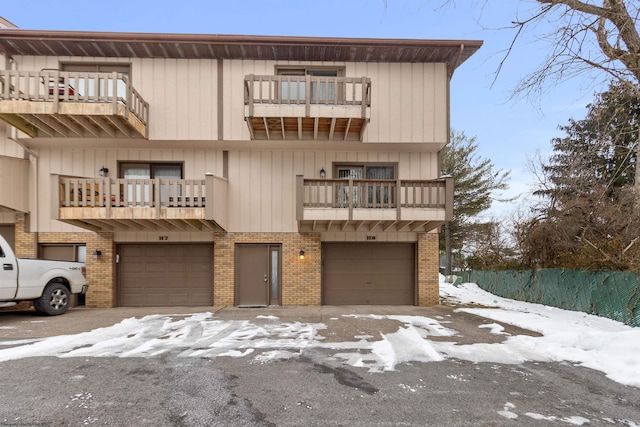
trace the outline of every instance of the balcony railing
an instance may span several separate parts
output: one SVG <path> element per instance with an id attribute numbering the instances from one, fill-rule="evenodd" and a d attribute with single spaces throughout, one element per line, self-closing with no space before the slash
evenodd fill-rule
<path id="1" fill-rule="evenodd" d="M 112 208 L 127 207 L 170 208 L 187 207 L 205 207 L 206 197 L 206 189 L 205 180 L 195 180 L 133 179 L 110 179 L 60 178 L 60 207 L 108 207 Z"/>
<path id="2" fill-rule="evenodd" d="M 135 89 L 126 75 L 122 73 L 78 72 L 69 72 L 45 69 L 40 71 L 6 70 L 0 70 L 0 101 L 17 101 L 48 102 L 53 104 L 52 113 L 63 113 L 61 105 L 76 103 L 106 104 L 111 106 L 111 115 L 121 115 L 127 118 L 132 115 L 146 128 L 149 118 L 149 105 Z M 31 114 L 38 114 L 42 108 L 27 112 Z M 49 127 L 56 128 L 50 122 Z M 12 113 L 8 110 L 3 113 Z M 20 110 L 24 115 L 25 111 Z"/>
<path id="3" fill-rule="evenodd" d="M 349 229 L 349 223 L 362 225 L 369 223 L 369 230 L 381 225 L 385 230 L 409 227 L 410 230 L 427 231 L 451 219 L 453 212 L 453 180 L 449 178 L 430 180 L 377 180 L 355 179 L 307 179 L 297 176 L 297 218 L 300 223 L 311 222 L 313 229 L 304 231 L 315 231 L 320 223 L 326 224 L 319 231 L 328 231 L 334 225 L 342 229 Z"/>
<path id="4" fill-rule="evenodd" d="M 292 76 L 272 75 L 247 75 L 245 79 L 245 105 L 249 105 L 249 115 L 253 116 L 254 104 L 272 104 L 305 105 L 308 117 L 311 105 L 334 105 L 357 106 L 361 108 L 362 118 L 366 118 L 366 109 L 371 106 L 371 80 L 366 77 L 355 78 L 347 77 Z"/>
<path id="5" fill-rule="evenodd" d="M 288 139 L 341 140 L 362 140 L 364 131 L 369 120 L 371 101 L 371 80 L 366 77 L 355 78 L 351 77 L 292 76 L 272 75 L 247 75 L 244 80 L 245 116 L 251 139 L 261 139 L 284 140 Z"/>
<path id="6" fill-rule="evenodd" d="M 228 180 L 208 175 L 203 179 L 106 179 L 58 177 L 53 197 L 58 209 L 57 219 L 92 223 L 108 221 L 132 221 L 153 228 L 161 221 L 188 222 L 198 221 L 203 222 L 213 221 L 222 229 L 226 228 L 228 217 Z"/>

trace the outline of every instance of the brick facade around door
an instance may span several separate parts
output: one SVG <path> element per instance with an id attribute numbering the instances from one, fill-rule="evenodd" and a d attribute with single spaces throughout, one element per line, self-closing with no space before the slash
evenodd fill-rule
<path id="1" fill-rule="evenodd" d="M 221 233 L 213 235 L 213 306 L 236 306 L 235 271 L 235 249 L 237 243 L 256 243 L 281 245 L 281 306 L 316 306 L 322 304 L 322 245 L 320 233 Z M 86 307 L 113 307 L 117 305 L 116 292 L 115 245 L 112 233 L 81 232 L 77 233 L 30 233 L 25 231 L 24 216 L 18 215 L 15 222 L 16 252 L 20 257 L 35 258 L 37 253 L 37 245 L 45 243 L 85 243 L 87 247 L 87 281 L 90 287 L 86 297 Z M 416 245 L 416 306 L 427 306 L 439 304 L 438 240 L 438 233 L 419 233 Z M 96 250 L 101 250 L 101 256 L 96 259 L 90 255 Z M 302 249 L 305 254 L 304 259 L 300 259 L 299 253 Z"/>

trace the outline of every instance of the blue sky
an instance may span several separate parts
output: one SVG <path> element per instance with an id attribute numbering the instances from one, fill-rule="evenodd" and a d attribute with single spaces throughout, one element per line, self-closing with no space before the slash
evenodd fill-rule
<path id="1" fill-rule="evenodd" d="M 510 100 L 510 93 L 520 78 L 535 69 L 543 59 L 549 46 L 535 40 L 534 34 L 527 34 L 517 44 L 494 84 L 496 69 L 514 34 L 514 30 L 504 29 L 518 16 L 522 17 L 535 5 L 533 1 L 497 0 L 487 2 L 472 0 L 459 1 L 442 8 L 443 0 L 328 0 L 318 1 L 296 0 L 210 0 L 154 1 L 138 0 L 103 2 L 88 0 L 23 0 L 19 2 L 4 2 L 0 8 L 0 15 L 22 28 L 31 29 L 230 34 L 443 39 L 484 39 L 484 46 L 455 72 L 451 87 L 451 125 L 455 129 L 477 137 L 480 156 L 491 159 L 497 168 L 512 171 L 509 190 L 505 196 L 525 195 L 534 179 L 527 166 L 528 159 L 535 156 L 536 152 L 549 153 L 551 138 L 562 135 L 557 126 L 566 124 L 569 118 L 584 118 L 585 106 L 599 88 L 590 86 L 591 80 L 577 79 L 555 86 L 551 86 L 537 99 Z M 491 216 L 504 216 L 527 200 L 522 196 L 517 202 L 497 204 L 490 211 Z M 538 32 L 545 32 L 544 26 L 536 28 Z"/>

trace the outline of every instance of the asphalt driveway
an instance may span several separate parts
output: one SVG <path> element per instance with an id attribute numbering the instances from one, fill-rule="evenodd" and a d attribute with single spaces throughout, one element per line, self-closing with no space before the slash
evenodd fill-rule
<path id="1" fill-rule="evenodd" d="M 39 354 L 58 354 L 58 356 L 21 357 L 0 362 L 0 425 L 40 426 L 85 425 L 107 426 L 319 425 L 466 425 L 640 425 L 640 390 L 613 382 L 599 372 L 565 363 L 528 362 L 517 364 L 477 363 L 453 358 L 423 362 L 411 358 L 412 345 L 398 346 L 410 354 L 395 354 L 399 362 L 389 370 L 375 368 L 370 352 L 385 356 L 385 348 L 370 349 L 381 336 L 403 338 L 396 334 L 412 322 L 436 345 L 498 344 L 510 336 L 537 336 L 532 332 L 457 310 L 453 307 L 354 307 L 330 307 L 246 309 L 209 307 L 156 309 L 73 309 L 63 316 L 41 317 L 29 311 L 0 312 L 0 349 L 38 348 Z M 126 339 L 145 335 L 147 339 L 136 346 L 137 353 L 109 353 L 109 346 L 116 341 L 113 325 L 130 326 L 124 333 Z M 206 313 L 214 332 L 197 331 L 194 313 Z M 440 327 L 423 319 L 437 319 Z M 142 320 L 131 327 L 132 317 Z M 240 335 L 252 345 L 243 344 Z M 504 333 L 495 334 L 496 326 Z M 353 362 L 359 356 L 363 363 Z"/>

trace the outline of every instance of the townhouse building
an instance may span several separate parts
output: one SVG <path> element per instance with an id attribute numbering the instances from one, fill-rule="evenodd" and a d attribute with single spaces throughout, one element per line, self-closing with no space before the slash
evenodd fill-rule
<path id="1" fill-rule="evenodd" d="M 453 216 L 453 179 L 440 176 L 439 153 L 449 140 L 449 88 L 454 71 L 482 45 L 481 41 L 372 39 L 44 31 L 0 28 L 0 231 L 15 247 L 18 256 L 86 261 L 89 290 L 84 302 L 89 307 L 138 306 L 224 306 L 390 304 L 432 305 L 438 303 L 438 228 Z"/>

